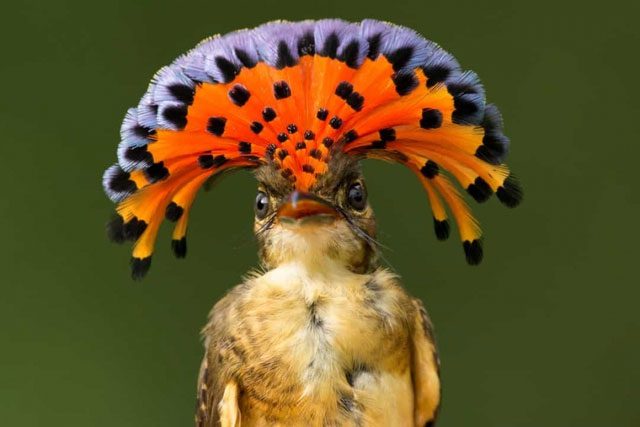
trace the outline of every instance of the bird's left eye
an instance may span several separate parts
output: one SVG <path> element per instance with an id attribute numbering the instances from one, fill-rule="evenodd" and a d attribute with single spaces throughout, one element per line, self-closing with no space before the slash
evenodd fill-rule
<path id="1" fill-rule="evenodd" d="M 367 194 L 365 189 L 363 185 L 359 183 L 354 183 L 349 188 L 347 196 L 347 200 L 350 206 L 356 210 L 360 211 L 364 209 L 367 203 Z"/>
<path id="2" fill-rule="evenodd" d="M 263 191 L 259 191 L 257 195 L 255 200 L 255 204 L 254 208 L 256 217 L 259 219 L 265 218 L 269 210 L 269 200 L 267 195 Z"/>

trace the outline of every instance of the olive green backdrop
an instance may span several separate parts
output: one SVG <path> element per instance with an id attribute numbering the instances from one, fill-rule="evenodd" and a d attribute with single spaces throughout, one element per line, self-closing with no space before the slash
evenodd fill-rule
<path id="1" fill-rule="evenodd" d="M 509 163 L 525 184 L 525 204 L 511 211 L 494 200 L 473 209 L 485 229 L 486 260 L 478 269 L 465 265 L 459 241 L 436 242 L 427 200 L 417 180 L 401 167 L 371 162 L 364 166 L 388 262 L 401 274 L 407 287 L 426 302 L 437 328 L 443 366 L 444 398 L 441 427 L 480 426 L 640 426 L 638 239 L 637 221 L 640 215 L 637 173 L 639 104 L 637 2 L 590 2 L 412 1 L 365 2 L 127 1 L 38 1 L 3 3 L 1 25 L 0 166 L 0 425 L 8 426 L 191 426 L 196 378 L 202 351 L 198 333 L 212 304 L 257 262 L 251 231 L 254 182 L 249 173 L 235 175 L 199 198 L 192 217 L 189 256 L 184 262 L 171 258 L 168 229 L 162 228 L 152 271 L 142 283 L 129 280 L 129 248 L 108 243 L 103 226 L 114 208 L 101 191 L 101 173 L 114 161 L 120 123 L 127 108 L 136 104 L 154 71 L 207 36 L 278 19 L 340 17 L 352 20 L 373 17 L 411 26 L 456 55 L 464 67 L 480 73 L 491 101 L 501 107 L 513 146 Z"/>

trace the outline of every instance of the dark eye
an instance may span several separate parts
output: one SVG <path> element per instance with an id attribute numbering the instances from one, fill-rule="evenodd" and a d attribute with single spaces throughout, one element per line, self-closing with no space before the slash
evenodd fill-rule
<path id="1" fill-rule="evenodd" d="M 267 195 L 263 191 L 259 191 L 256 197 L 254 209 L 255 209 L 255 214 L 258 219 L 262 219 L 265 218 L 269 210 L 269 200 Z"/>
<path id="2" fill-rule="evenodd" d="M 356 210 L 361 211 L 366 207 L 367 201 L 367 194 L 365 189 L 362 184 L 358 183 L 353 183 L 350 187 L 348 191 L 347 200 L 350 206 Z"/>

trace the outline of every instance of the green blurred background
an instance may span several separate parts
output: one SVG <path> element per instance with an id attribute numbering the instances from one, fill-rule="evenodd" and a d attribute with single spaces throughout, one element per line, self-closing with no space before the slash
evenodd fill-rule
<path id="1" fill-rule="evenodd" d="M 162 229 L 152 271 L 141 284 L 129 280 L 129 249 L 108 243 L 103 226 L 114 208 L 101 191 L 101 172 L 114 161 L 120 123 L 127 108 L 136 104 L 154 71 L 207 36 L 253 26 L 268 20 L 337 17 L 355 20 L 370 16 L 410 26 L 442 45 L 483 78 L 490 100 L 500 106 L 513 147 L 509 163 L 525 185 L 525 203 L 515 211 L 503 208 L 495 200 L 473 209 L 485 228 L 486 261 L 477 269 L 466 265 L 457 239 L 442 244 L 434 239 L 427 200 L 417 180 L 401 167 L 372 162 L 364 165 L 387 259 L 402 276 L 407 287 L 426 302 L 436 326 L 443 364 L 444 398 L 440 426 L 640 426 L 638 279 L 638 221 L 640 210 L 635 157 L 640 153 L 637 125 L 640 108 L 637 80 L 640 8 L 637 2 L 477 1 L 302 2 L 130 1 L 39 1 L 6 2 L 0 27 L 2 96 L 0 102 L 1 220 L 0 273 L 0 424 L 6 426 L 191 426 L 196 376 L 202 353 L 198 333 L 212 304 L 257 262 L 251 231 L 254 182 L 249 173 L 232 176 L 210 193 L 202 193 L 192 215 L 189 258 L 180 262 L 170 256 L 168 228 Z"/>

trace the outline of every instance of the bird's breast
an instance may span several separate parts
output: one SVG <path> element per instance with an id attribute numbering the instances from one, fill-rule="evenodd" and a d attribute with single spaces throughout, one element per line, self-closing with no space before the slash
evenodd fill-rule
<path id="1" fill-rule="evenodd" d="M 362 275 L 329 266 L 318 272 L 294 264 L 281 267 L 255 279 L 240 302 L 241 319 L 236 332 L 237 340 L 241 341 L 245 358 L 239 374 L 245 394 L 246 411 L 258 417 L 283 417 L 288 420 L 300 417 L 310 423 L 327 424 L 371 423 L 395 415 L 403 419 L 412 412 L 412 391 L 409 370 L 407 303 L 406 295 L 389 274 L 384 272 Z M 388 397 L 394 395 L 400 397 L 397 401 Z"/>

